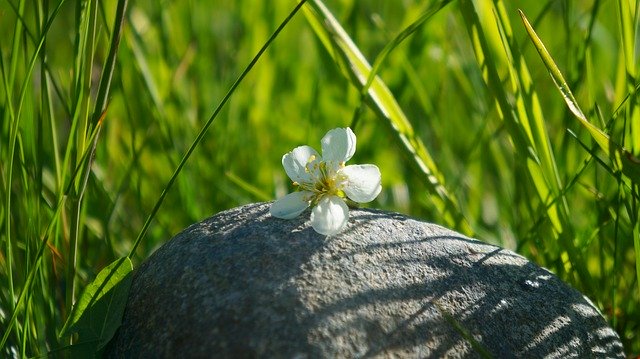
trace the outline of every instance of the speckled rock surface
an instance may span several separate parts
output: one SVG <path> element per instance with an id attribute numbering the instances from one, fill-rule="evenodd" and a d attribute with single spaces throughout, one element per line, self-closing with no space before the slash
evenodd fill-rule
<path id="1" fill-rule="evenodd" d="M 135 274 L 122 326 L 106 350 L 106 357 L 203 357 L 282 357 L 286 358 L 349 357 L 481 357 L 481 352 L 500 358 L 545 357 L 625 357 L 619 338 L 589 301 L 552 274 L 513 252 L 474 240 L 436 225 L 415 220 L 399 214 L 373 210 L 352 210 L 348 228 L 339 235 L 328 238 L 315 233 L 308 223 L 308 212 L 293 220 L 282 220 L 269 216 L 269 203 L 258 203 L 226 211 L 188 228 L 163 246 L 138 268 Z"/>

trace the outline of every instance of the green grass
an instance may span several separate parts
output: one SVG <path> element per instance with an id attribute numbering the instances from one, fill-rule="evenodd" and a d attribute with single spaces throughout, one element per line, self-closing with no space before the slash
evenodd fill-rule
<path id="1" fill-rule="evenodd" d="M 359 1 L 311 1 L 286 22 L 297 1 L 174 2 L 145 0 L 128 3 L 113 0 L 77 2 L 0 0 L 0 256 L 0 356 L 28 357 L 96 349 L 118 324 L 118 313 L 102 309 L 105 300 L 117 301 L 125 293 L 129 269 L 120 265 L 127 256 L 136 266 L 165 241 L 190 224 L 233 206 L 280 197 L 291 187 L 280 163 L 281 155 L 298 145 L 316 143 L 329 128 L 352 126 L 359 138 L 355 162 L 378 164 L 383 176 L 383 192 L 370 206 L 407 213 L 512 249 L 549 269 L 593 300 L 622 338 L 628 353 L 640 353 L 640 110 L 637 94 L 640 71 L 637 50 L 640 10 L 633 1 Z M 80 309 L 104 312 L 99 333 L 90 338 Z M 516 9 L 520 8 L 532 25 L 529 33 Z M 269 42 L 279 25 L 284 28 Z"/>

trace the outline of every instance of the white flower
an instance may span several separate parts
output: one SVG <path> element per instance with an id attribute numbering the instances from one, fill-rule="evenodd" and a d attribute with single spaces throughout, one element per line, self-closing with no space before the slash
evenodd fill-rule
<path id="1" fill-rule="evenodd" d="M 285 219 L 295 218 L 309 207 L 313 207 L 310 218 L 312 227 L 319 233 L 328 236 L 336 234 L 345 228 L 349 215 L 349 211 L 344 199 L 346 197 L 355 202 L 362 203 L 373 201 L 381 191 L 381 175 L 377 166 L 369 164 L 345 166 L 345 162 L 349 160 L 355 152 L 356 144 L 356 137 L 350 128 L 336 128 L 328 132 L 321 141 L 322 151 L 322 157 L 310 146 L 299 146 L 283 156 L 282 163 L 287 174 L 299 191 L 291 193 L 279 199 L 271 205 L 270 212 L 272 216 Z"/>

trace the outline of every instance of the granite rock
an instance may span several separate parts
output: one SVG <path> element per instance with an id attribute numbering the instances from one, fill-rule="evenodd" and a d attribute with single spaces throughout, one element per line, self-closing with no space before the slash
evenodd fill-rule
<path id="1" fill-rule="evenodd" d="M 293 220 L 276 219 L 269 215 L 269 203 L 257 203 L 229 210 L 189 227 L 161 247 L 136 270 L 122 324 L 105 353 L 105 357 L 282 357 L 286 358 L 349 357 L 481 357 L 486 355 L 503 358 L 538 357 L 624 357 L 622 345 L 617 335 L 589 300 L 548 271 L 511 251 L 473 239 L 434 224 L 426 223 L 395 213 L 366 209 L 353 209 L 346 231 L 333 237 L 320 236 L 309 226 L 307 213 Z"/>

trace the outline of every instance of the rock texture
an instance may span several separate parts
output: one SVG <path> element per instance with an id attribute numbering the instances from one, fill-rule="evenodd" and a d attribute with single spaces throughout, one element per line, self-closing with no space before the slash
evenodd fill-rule
<path id="1" fill-rule="evenodd" d="M 487 355 L 504 358 L 624 357 L 622 343 L 590 301 L 546 270 L 510 251 L 469 238 L 436 225 L 418 221 L 399 214 L 367 209 L 353 210 L 347 229 L 338 236 L 325 237 L 315 233 L 308 223 L 308 213 L 293 220 L 282 220 L 269 216 L 269 203 L 260 203 L 229 210 L 189 227 L 158 250 L 136 271 L 122 325 L 106 351 L 106 357 L 203 357 L 282 357 L 286 358 L 417 357 L 480 357 Z"/>

